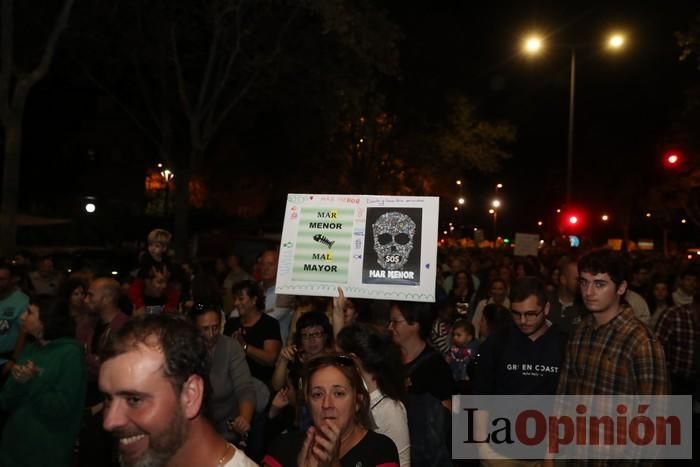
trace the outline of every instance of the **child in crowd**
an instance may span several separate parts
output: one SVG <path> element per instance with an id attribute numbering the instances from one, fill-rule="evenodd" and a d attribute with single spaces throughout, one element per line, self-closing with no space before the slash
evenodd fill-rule
<path id="1" fill-rule="evenodd" d="M 450 365 L 456 385 L 456 392 L 459 394 L 469 394 L 469 377 L 467 371 L 468 366 L 477 355 L 479 342 L 474 338 L 475 332 L 474 325 L 466 320 L 457 320 L 452 327 L 452 344 L 448 356 L 448 362 Z"/>
<path id="2" fill-rule="evenodd" d="M 127 294 L 133 306 L 134 314 L 138 315 L 147 312 L 176 311 L 180 293 L 169 281 L 172 269 L 167 254 L 172 236 L 166 229 L 154 229 L 147 235 L 147 251 L 141 255 L 136 278 L 129 287 Z"/>
<path id="3" fill-rule="evenodd" d="M 163 261 L 167 261 L 167 255 L 172 237 L 171 233 L 163 229 L 154 229 L 147 235 L 147 251 L 155 263 L 162 263 Z"/>

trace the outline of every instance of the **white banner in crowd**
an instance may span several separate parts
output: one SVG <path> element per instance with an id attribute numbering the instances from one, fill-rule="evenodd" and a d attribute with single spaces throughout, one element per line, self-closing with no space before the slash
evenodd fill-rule
<path id="1" fill-rule="evenodd" d="M 540 238 L 538 234 L 516 233 L 515 237 L 514 256 L 537 256 L 540 243 Z"/>
<path id="2" fill-rule="evenodd" d="M 352 195 L 288 194 L 280 251 L 276 288 L 277 294 L 325 296 L 337 296 L 337 288 L 342 287 L 347 297 L 430 302 L 435 301 L 439 199 L 435 197 L 419 197 Z"/>

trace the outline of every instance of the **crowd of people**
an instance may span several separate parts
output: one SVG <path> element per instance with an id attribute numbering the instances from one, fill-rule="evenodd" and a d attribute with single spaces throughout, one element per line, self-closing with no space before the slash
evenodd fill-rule
<path id="1" fill-rule="evenodd" d="M 0 466 L 272 466 L 451 466 L 450 414 L 453 395 L 644 394 L 693 394 L 697 414 L 700 313 L 699 269 L 686 258 L 663 258 L 652 253 L 624 254 L 605 249 L 583 252 L 542 250 L 538 257 L 513 257 L 509 250 L 440 250 L 435 303 L 348 299 L 341 288 L 335 298 L 276 295 L 277 251 L 263 251 L 249 270 L 232 254 L 211 264 L 177 263 L 170 257 L 170 233 L 159 228 L 148 234 L 147 245 L 128 276 L 120 279 L 86 268 L 57 272 L 50 256 L 39 258 L 33 265 L 21 256 L 0 262 L 0 364 L 2 368 Z M 484 451 L 482 465 L 508 465 Z"/>

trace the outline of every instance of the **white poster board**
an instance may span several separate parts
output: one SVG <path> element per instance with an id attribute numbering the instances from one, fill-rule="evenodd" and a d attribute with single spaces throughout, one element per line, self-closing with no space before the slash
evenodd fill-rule
<path id="1" fill-rule="evenodd" d="M 347 297 L 428 302 L 435 302 L 439 197 L 418 197 L 355 195 L 288 194 L 280 251 L 276 288 L 277 294 L 324 296 L 333 297 L 338 295 L 337 288 L 342 287 Z"/>
<path id="2" fill-rule="evenodd" d="M 537 256 L 540 243 L 540 238 L 538 234 L 516 233 L 515 237 L 514 256 Z"/>

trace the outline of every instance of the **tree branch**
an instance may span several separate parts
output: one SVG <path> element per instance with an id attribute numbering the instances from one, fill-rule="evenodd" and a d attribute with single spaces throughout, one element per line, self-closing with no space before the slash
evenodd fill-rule
<path id="1" fill-rule="evenodd" d="M 175 25 L 173 24 L 171 28 L 171 41 L 173 57 L 173 61 L 175 66 L 175 70 L 178 92 L 185 113 L 189 120 L 193 118 L 192 109 L 187 94 L 187 90 L 182 66 L 180 62 L 179 53 L 177 45 L 177 40 L 175 32 Z"/>
<path id="2" fill-rule="evenodd" d="M 137 83 L 146 109 L 152 120 L 153 125 L 160 131 L 161 129 L 160 120 L 155 110 L 155 106 L 150 98 L 150 94 L 147 90 L 145 84 L 146 83 L 145 78 L 141 71 L 138 60 L 132 57 L 132 64 L 134 68 Z"/>
<path id="3" fill-rule="evenodd" d="M 0 95 L 3 99 L 0 103 L 0 117 L 4 123 L 8 117 L 9 112 L 10 92 L 10 83 L 14 67 L 13 54 L 13 36 L 14 32 L 13 13 L 13 0 L 2 0 L 0 24 L 0 45 L 1 49 L 0 54 Z"/>
<path id="4" fill-rule="evenodd" d="M 214 30 L 208 53 L 207 62 L 201 84 L 197 101 L 197 105 L 198 109 L 203 109 L 207 92 L 209 89 L 213 71 L 218 51 L 218 46 L 221 35 L 221 27 L 222 29 L 221 18 L 214 12 Z"/>
<path id="5" fill-rule="evenodd" d="M 53 59 L 60 35 L 67 26 L 74 0 L 65 0 L 60 13 L 55 22 L 53 29 L 48 37 L 42 58 L 36 68 L 27 76 L 32 85 L 42 79 L 48 72 L 51 63 Z"/>
<path id="6" fill-rule="evenodd" d="M 157 148 L 162 149 L 162 142 L 153 133 L 143 121 L 137 117 L 135 112 L 131 110 L 129 106 L 123 101 L 96 77 L 83 65 L 82 67 L 86 76 L 96 87 L 104 92 L 111 97 L 121 110 L 131 119 L 134 124 L 151 143 L 153 143 Z"/>
<path id="7" fill-rule="evenodd" d="M 235 7 L 235 17 L 236 25 L 235 30 L 237 30 L 235 44 L 229 55 L 223 70 L 218 80 L 218 84 L 207 101 L 206 105 L 203 106 L 202 111 L 205 114 L 212 112 L 229 82 L 232 68 L 240 53 L 241 47 L 241 32 L 240 11 L 239 7 Z"/>

